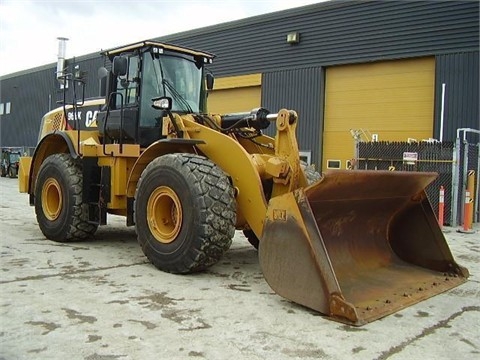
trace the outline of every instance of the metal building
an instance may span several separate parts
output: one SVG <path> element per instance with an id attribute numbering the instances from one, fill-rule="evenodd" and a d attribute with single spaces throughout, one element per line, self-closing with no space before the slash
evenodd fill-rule
<path id="1" fill-rule="evenodd" d="M 347 160 L 354 156 L 354 142 L 351 131 L 359 131 L 366 137 L 380 140 L 435 139 L 454 140 L 457 128 L 479 128 L 479 1 L 361 1 L 341 0 L 320 3 L 162 37 L 154 39 L 200 49 L 216 54 L 216 60 L 211 68 L 216 77 L 215 90 L 209 95 L 209 111 L 214 112 L 236 112 L 262 106 L 274 112 L 284 107 L 294 109 L 299 113 L 298 137 L 301 150 L 320 168 L 344 168 Z M 55 106 L 61 92 L 55 77 L 55 64 L 0 77 L 0 146 L 35 146 L 41 116 Z M 97 69 L 105 63 L 98 53 L 76 58 L 75 63 L 86 73 L 87 81 L 86 95 L 92 97 L 98 93 Z"/>

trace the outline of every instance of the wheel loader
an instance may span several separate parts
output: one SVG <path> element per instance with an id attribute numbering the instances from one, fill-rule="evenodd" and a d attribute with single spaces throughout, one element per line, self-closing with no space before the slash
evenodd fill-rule
<path id="1" fill-rule="evenodd" d="M 466 281 L 469 272 L 455 262 L 424 191 L 437 174 L 376 171 L 329 171 L 312 183 L 300 161 L 295 131 L 298 121 L 297 112 L 285 108 L 273 114 L 262 108 L 242 113 L 210 114 L 206 111 L 208 91 L 213 88 L 213 76 L 207 67 L 215 57 L 210 53 L 153 41 L 144 41 L 102 52 L 111 62 L 111 70 L 99 69 L 102 97 L 84 101 L 81 89 L 85 82 L 78 72 L 66 73 L 62 76 L 72 96 L 64 95 L 64 104 L 43 117 L 37 146 L 32 157 L 21 157 L 19 179 L 19 191 L 28 193 L 41 231 L 48 240 L 66 242 L 92 238 L 98 226 L 107 224 L 107 214 L 124 215 L 128 226 L 135 226 L 139 244 L 149 261 L 159 269 L 170 273 L 183 274 L 201 271 L 216 263 L 229 248 L 236 230 L 244 230 L 258 246 L 259 262 L 267 283 L 280 295 L 335 320 L 354 325 L 362 325 L 452 288 Z M 276 126 L 276 137 L 265 136 L 261 131 L 270 126 Z"/>
<path id="2" fill-rule="evenodd" d="M 7 175 L 11 178 L 16 178 L 17 176 L 19 165 L 19 160 L 21 153 L 19 149 L 11 148 L 5 148 L 1 150 L 0 169 L 0 173 L 1 177 L 6 177 Z"/>

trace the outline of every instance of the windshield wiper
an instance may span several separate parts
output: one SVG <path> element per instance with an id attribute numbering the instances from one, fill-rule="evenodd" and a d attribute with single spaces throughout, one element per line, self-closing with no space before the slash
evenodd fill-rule
<path id="1" fill-rule="evenodd" d="M 193 113 L 193 110 L 187 101 L 175 88 L 167 79 L 162 79 L 162 84 L 169 90 L 172 95 L 173 99 L 180 103 L 180 104 L 184 106 L 188 113 Z"/>

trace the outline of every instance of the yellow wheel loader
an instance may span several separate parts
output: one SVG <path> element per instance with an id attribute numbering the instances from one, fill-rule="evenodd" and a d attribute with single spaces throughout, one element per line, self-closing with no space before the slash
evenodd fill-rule
<path id="1" fill-rule="evenodd" d="M 200 271 L 216 263 L 229 248 L 236 229 L 246 231 L 251 242 L 258 245 L 260 264 L 267 282 L 279 295 L 345 323 L 362 325 L 464 283 L 469 273 L 455 262 L 437 222 L 424 190 L 437 174 L 372 171 L 337 171 L 324 174 L 315 182 L 310 181 L 300 161 L 295 131 L 298 119 L 295 111 L 283 109 L 274 114 L 264 109 L 223 115 L 206 113 L 207 91 L 213 87 L 213 76 L 204 68 L 214 60 L 210 53 L 152 41 L 144 41 L 104 52 L 113 65 L 109 72 L 103 67 L 99 72 L 103 98 L 84 101 L 80 95 L 84 80 L 75 74 L 62 75 L 72 96 L 61 107 L 46 114 L 42 120 L 38 144 L 32 157 L 21 157 L 19 176 L 19 190 L 30 194 L 30 204 L 34 205 L 40 229 L 47 239 L 61 242 L 76 241 L 92 237 L 99 225 L 107 224 L 107 214 L 125 215 L 127 227 L 135 225 L 139 242 L 145 255 L 156 267 L 164 271 L 182 274 Z M 276 127 L 276 136 L 272 138 L 261 134 L 273 122 Z"/>

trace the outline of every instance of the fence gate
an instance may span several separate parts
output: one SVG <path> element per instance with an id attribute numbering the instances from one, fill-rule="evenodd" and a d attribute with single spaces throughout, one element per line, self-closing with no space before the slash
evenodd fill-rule
<path id="1" fill-rule="evenodd" d="M 469 181 L 473 183 L 473 192 L 469 195 L 473 200 L 474 209 L 473 214 L 473 222 L 480 222 L 479 199 L 480 162 L 480 142 L 475 144 L 467 142 L 467 134 L 470 133 L 480 135 L 480 130 L 461 128 L 457 130 L 457 137 L 455 143 L 453 154 L 452 175 L 452 184 L 453 182 L 452 194 L 453 200 L 452 205 L 452 221 L 453 225 L 463 224 L 464 207 L 466 192 L 466 188 Z M 463 140 L 460 139 L 460 135 L 463 131 Z"/>

